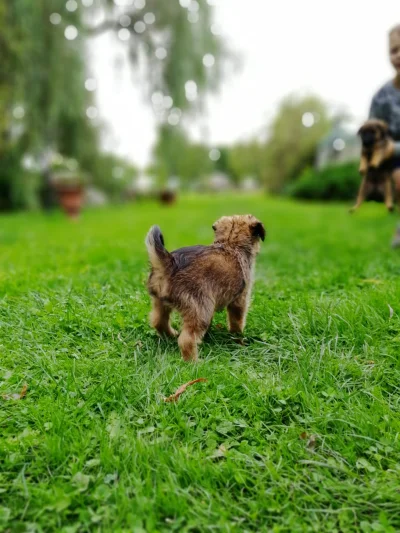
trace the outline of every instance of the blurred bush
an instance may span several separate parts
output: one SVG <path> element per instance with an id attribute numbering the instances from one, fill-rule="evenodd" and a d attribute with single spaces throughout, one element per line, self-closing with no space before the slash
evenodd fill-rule
<path id="1" fill-rule="evenodd" d="M 295 198 L 313 200 L 349 200 L 355 197 L 360 184 L 360 177 L 358 169 L 358 162 L 329 166 L 319 170 L 311 168 L 306 169 L 301 175 L 298 180 L 286 187 L 286 193 Z"/>

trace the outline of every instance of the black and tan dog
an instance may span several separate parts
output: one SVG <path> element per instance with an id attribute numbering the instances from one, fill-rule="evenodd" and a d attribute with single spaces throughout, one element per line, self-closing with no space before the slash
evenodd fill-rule
<path id="1" fill-rule="evenodd" d="M 197 360 L 197 347 L 209 327 L 215 312 L 227 308 L 229 329 L 233 333 L 243 333 L 253 280 L 253 273 L 256 256 L 260 248 L 260 240 L 265 240 L 265 230 L 263 224 L 251 215 L 223 216 L 213 226 L 215 237 L 214 244 L 207 246 L 195 246 L 179 249 L 170 253 L 165 249 L 163 236 L 158 226 L 153 226 L 147 235 L 146 243 L 151 265 L 151 271 L 148 281 L 148 287 L 152 300 L 151 324 L 161 334 L 176 336 L 176 332 L 170 326 L 170 313 L 175 309 L 181 314 L 183 321 L 183 328 L 178 340 L 183 360 Z"/>
<path id="2" fill-rule="evenodd" d="M 364 123 L 357 134 L 361 137 L 362 147 L 362 151 L 359 171 L 362 177 L 362 181 L 359 189 L 356 204 L 349 212 L 354 212 L 367 199 L 379 200 L 383 198 L 385 205 L 389 211 L 393 211 L 394 207 L 394 185 L 392 177 L 392 170 L 390 164 L 386 156 L 391 138 L 389 132 L 386 122 L 375 119 L 371 119 Z"/>

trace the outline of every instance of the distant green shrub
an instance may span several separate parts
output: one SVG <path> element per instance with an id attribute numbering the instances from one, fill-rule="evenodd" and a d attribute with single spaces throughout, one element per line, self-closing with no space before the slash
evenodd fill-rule
<path id="1" fill-rule="evenodd" d="M 324 168 L 320 170 L 309 168 L 304 171 L 299 178 L 286 189 L 287 194 L 295 198 L 314 200 L 349 200 L 354 198 L 357 192 L 360 182 L 360 177 L 357 163 L 347 163 L 345 164 L 335 165 Z"/>

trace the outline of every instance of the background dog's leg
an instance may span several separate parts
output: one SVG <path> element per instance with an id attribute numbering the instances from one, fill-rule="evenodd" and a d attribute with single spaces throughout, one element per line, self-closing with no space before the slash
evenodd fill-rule
<path id="1" fill-rule="evenodd" d="M 173 337 L 177 335 L 177 332 L 171 327 L 169 322 L 170 316 L 172 309 L 164 305 L 160 299 L 156 298 L 152 298 L 152 302 L 153 306 L 150 316 L 150 320 L 151 326 L 155 328 L 160 334 L 164 334 L 168 336 Z"/>
<path id="2" fill-rule="evenodd" d="M 362 180 L 359 190 L 355 206 L 354 206 L 350 209 L 350 213 L 354 212 L 355 210 L 359 208 L 362 203 L 364 202 L 366 193 L 366 180 L 365 176 Z"/>
<path id="3" fill-rule="evenodd" d="M 197 346 L 201 341 L 208 329 L 212 319 L 213 313 L 213 309 L 206 310 L 202 309 L 194 309 L 182 314 L 183 322 L 183 328 L 178 340 L 178 344 L 183 358 L 186 361 L 191 361 L 196 362 L 198 359 L 198 351 Z"/>
<path id="4" fill-rule="evenodd" d="M 245 327 L 246 317 L 248 309 L 249 303 L 249 299 L 247 291 L 239 296 L 235 301 L 228 305 L 227 309 L 228 311 L 228 321 L 229 331 L 232 333 L 242 333 Z"/>
<path id="5" fill-rule="evenodd" d="M 393 188 L 392 181 L 390 175 L 387 175 L 384 184 L 384 188 L 385 204 L 387 208 L 390 212 L 392 212 L 394 208 L 393 201 Z"/>

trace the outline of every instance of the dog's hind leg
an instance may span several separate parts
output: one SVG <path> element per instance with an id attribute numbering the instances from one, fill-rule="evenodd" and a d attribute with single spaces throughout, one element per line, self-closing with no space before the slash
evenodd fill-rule
<path id="1" fill-rule="evenodd" d="M 185 361 L 191 361 L 196 362 L 198 359 L 198 349 L 197 347 L 201 342 L 210 325 L 214 311 L 214 307 L 207 309 L 204 308 L 198 309 L 195 308 L 182 312 L 183 324 L 183 329 L 178 339 L 178 343 L 182 356 Z"/>
<path id="2" fill-rule="evenodd" d="M 229 304 L 227 308 L 228 314 L 228 325 L 230 333 L 243 333 L 246 321 L 246 317 L 249 305 L 249 295 L 246 291 L 239 296 L 236 300 Z"/>
<path id="3" fill-rule="evenodd" d="M 164 335 L 171 337 L 175 337 L 177 333 L 170 325 L 170 316 L 172 309 L 164 304 L 159 298 L 153 297 L 152 300 L 152 310 L 150 316 L 150 322 L 151 326 L 157 330 L 159 334 Z"/>

